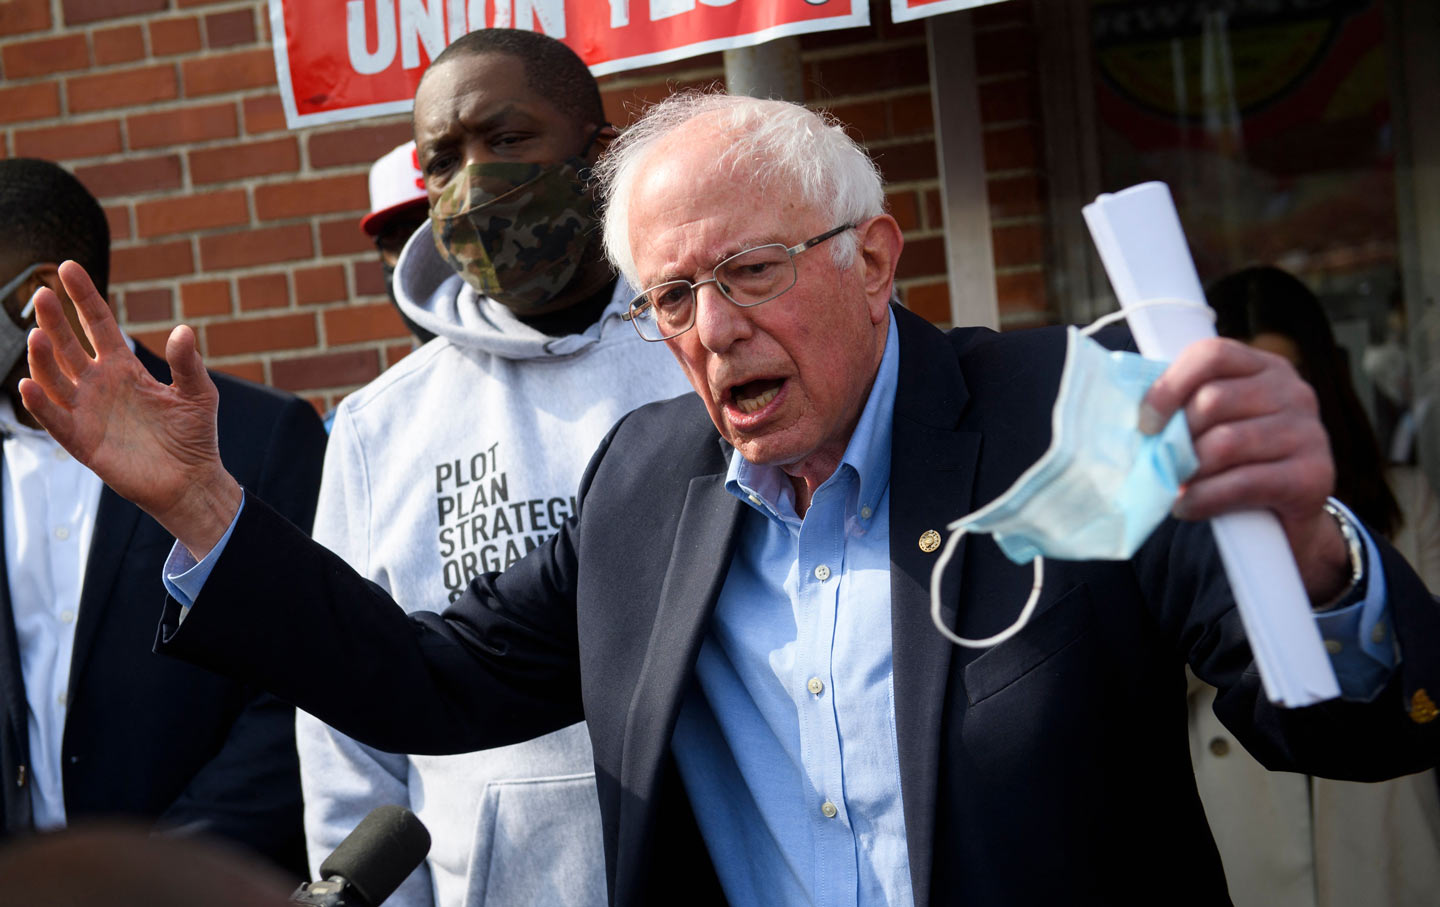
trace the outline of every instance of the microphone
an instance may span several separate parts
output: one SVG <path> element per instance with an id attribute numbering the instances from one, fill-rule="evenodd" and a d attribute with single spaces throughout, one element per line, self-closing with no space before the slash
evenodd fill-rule
<path id="1" fill-rule="evenodd" d="M 290 898 L 290 903 L 315 907 L 379 907 L 420 863 L 428 852 L 431 842 L 430 833 L 410 809 L 395 805 L 383 805 L 371 811 L 320 866 L 321 881 L 302 884 Z"/>

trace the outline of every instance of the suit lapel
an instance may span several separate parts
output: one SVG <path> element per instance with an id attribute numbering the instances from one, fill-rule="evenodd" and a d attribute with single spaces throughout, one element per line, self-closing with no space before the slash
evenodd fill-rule
<path id="1" fill-rule="evenodd" d="M 902 794 L 915 903 L 929 903 L 941 736 L 952 647 L 932 626 L 929 615 L 929 582 L 940 551 L 920 542 L 927 531 L 947 536 L 946 524 L 969 511 L 975 466 L 980 450 L 981 434 L 954 430 L 969 397 L 952 348 L 942 334 L 907 311 L 895 311 L 901 339 L 899 375 L 892 445 L 890 520 L 892 639 L 897 736 L 902 780 Z M 965 551 L 962 541 L 948 568 L 947 594 L 959 572 Z"/>
<path id="2" fill-rule="evenodd" d="M 0 775 L 0 785 L 4 790 L 4 826 L 7 833 L 28 830 L 33 822 L 27 777 L 23 785 L 18 783 L 22 765 L 28 765 L 28 708 L 22 674 L 17 634 L 8 581 L 3 520 L 3 483 L 0 483 L 0 708 L 4 712 L 0 727 L 0 763 L 4 773 Z M 3 469 L 3 453 L 0 453 L 0 469 Z"/>
<path id="3" fill-rule="evenodd" d="M 636 822 L 641 837 L 621 841 L 617 860 L 616 892 L 639 891 L 651 867 L 640 865 L 639 855 L 646 851 L 656 804 L 649 802 L 657 788 L 684 693 L 690 680 L 701 643 L 727 573 L 743 515 L 743 505 L 724 489 L 724 472 L 697 476 L 690 481 L 675 536 L 643 665 L 628 710 L 621 775 L 622 790 L 640 792 L 640 798 L 622 798 L 620 827 Z M 624 814 L 632 808 L 643 814 L 632 818 Z"/>

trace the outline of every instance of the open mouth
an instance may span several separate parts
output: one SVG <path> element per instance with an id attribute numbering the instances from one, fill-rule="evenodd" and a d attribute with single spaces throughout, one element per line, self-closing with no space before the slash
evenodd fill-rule
<path id="1" fill-rule="evenodd" d="M 773 400 L 781 388 L 783 379 L 760 379 L 737 385 L 731 388 L 730 394 L 736 408 L 746 414 L 751 414 L 761 409 Z"/>

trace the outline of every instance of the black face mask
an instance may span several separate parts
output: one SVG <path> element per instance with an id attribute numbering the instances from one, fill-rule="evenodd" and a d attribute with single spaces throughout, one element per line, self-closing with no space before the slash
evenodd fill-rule
<path id="1" fill-rule="evenodd" d="M 394 287 L 395 266 L 382 260 L 381 264 L 386 293 L 392 305 L 410 332 L 423 344 L 434 338 L 435 334 L 421 327 L 407 317 L 399 305 Z"/>

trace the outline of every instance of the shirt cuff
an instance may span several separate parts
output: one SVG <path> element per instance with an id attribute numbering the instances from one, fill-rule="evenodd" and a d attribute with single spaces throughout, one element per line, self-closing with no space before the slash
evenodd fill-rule
<path id="1" fill-rule="evenodd" d="M 167 591 L 181 606 L 180 620 L 183 621 L 190 608 L 198 598 L 204 585 L 233 533 L 244 507 L 245 499 L 242 492 L 242 500 L 235 516 L 218 542 L 204 558 L 197 562 L 186 548 L 177 541 L 173 545 L 162 572 L 162 580 Z"/>
<path id="2" fill-rule="evenodd" d="M 1354 701 L 1370 701 L 1384 688 L 1399 660 L 1389 613 L 1385 579 L 1379 553 L 1368 531 L 1347 507 L 1332 499 L 1358 530 L 1365 549 L 1365 593 L 1362 599 L 1352 604 L 1314 615 L 1340 685 L 1342 699 Z"/>

